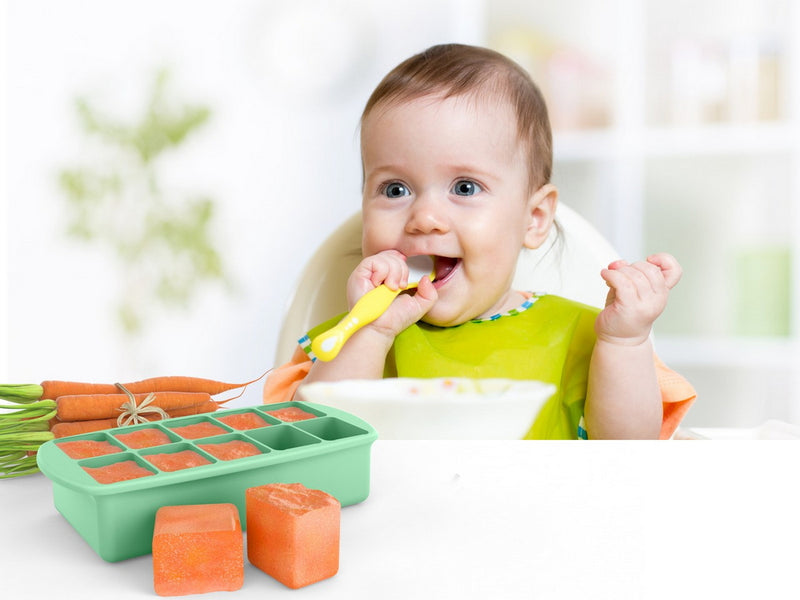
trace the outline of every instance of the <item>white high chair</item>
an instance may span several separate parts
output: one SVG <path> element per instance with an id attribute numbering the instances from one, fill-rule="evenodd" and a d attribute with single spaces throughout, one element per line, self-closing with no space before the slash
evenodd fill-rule
<path id="1" fill-rule="evenodd" d="M 619 256 L 618 251 L 585 219 L 563 203 L 559 203 L 556 212 L 556 220 L 560 226 L 560 234 L 554 227 L 545 243 L 537 250 L 522 249 L 513 283 L 514 288 L 522 291 L 545 292 L 569 298 L 596 307 L 603 307 L 608 289 L 599 272 Z M 280 331 L 274 364 L 279 365 L 288 361 L 297 345 L 297 341 L 312 327 L 336 315 L 347 311 L 345 284 L 350 274 L 361 259 L 361 212 L 351 216 L 322 243 L 302 271 Z"/>

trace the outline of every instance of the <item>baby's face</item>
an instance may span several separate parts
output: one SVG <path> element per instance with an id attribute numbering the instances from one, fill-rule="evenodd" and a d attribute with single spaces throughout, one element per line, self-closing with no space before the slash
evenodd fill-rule
<path id="1" fill-rule="evenodd" d="M 533 199 L 528 183 L 527 153 L 518 141 L 515 116 L 510 105 L 464 96 L 442 99 L 434 95 L 376 110 L 368 116 L 362 127 L 362 156 L 364 171 L 363 213 L 364 231 L 362 249 L 365 257 L 387 249 L 396 249 L 407 256 L 427 254 L 436 256 L 438 300 L 424 320 L 435 325 L 450 326 L 519 306 L 520 297 L 510 289 L 517 259 L 522 245 L 538 245 L 529 239 Z"/>

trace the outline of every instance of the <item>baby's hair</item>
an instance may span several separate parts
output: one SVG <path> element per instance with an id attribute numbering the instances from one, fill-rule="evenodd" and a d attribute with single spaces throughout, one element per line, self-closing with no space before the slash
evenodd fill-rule
<path id="1" fill-rule="evenodd" d="M 540 91 L 528 73 L 516 63 L 500 53 L 486 48 L 457 44 L 435 45 L 405 60 L 386 75 L 373 92 L 366 104 L 361 119 L 362 126 L 369 115 L 379 106 L 385 107 L 438 93 L 445 98 L 462 95 L 496 95 L 509 102 L 516 114 L 518 135 L 528 153 L 530 186 L 535 190 L 550 181 L 552 170 L 552 135 L 545 101 Z"/>

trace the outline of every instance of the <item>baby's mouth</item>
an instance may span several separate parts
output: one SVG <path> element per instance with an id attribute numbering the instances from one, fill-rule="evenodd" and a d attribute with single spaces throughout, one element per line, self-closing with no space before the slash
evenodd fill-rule
<path id="1" fill-rule="evenodd" d="M 461 259 L 452 257 L 434 256 L 434 271 L 435 273 L 434 284 L 443 284 L 451 277 L 461 262 Z"/>

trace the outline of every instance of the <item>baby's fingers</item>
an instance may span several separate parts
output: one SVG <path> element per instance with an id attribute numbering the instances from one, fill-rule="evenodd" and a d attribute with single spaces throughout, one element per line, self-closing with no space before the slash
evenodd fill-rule
<path id="1" fill-rule="evenodd" d="M 615 261 L 600 273 L 613 293 L 607 299 L 607 304 L 614 302 L 620 302 L 626 306 L 635 302 L 648 301 L 654 296 L 666 292 L 666 287 L 660 271 L 656 266 L 642 261 L 630 264 L 624 261 Z"/>
<path id="2" fill-rule="evenodd" d="M 374 287 L 384 284 L 392 290 L 403 289 L 407 284 L 408 270 L 403 255 L 394 250 L 387 250 L 379 253 L 362 261 L 362 265 L 371 271 L 369 278 Z"/>
<path id="3" fill-rule="evenodd" d="M 676 259 L 671 255 L 667 253 L 658 253 L 652 255 L 647 258 L 647 262 L 659 267 L 663 276 L 667 287 L 671 289 L 678 283 L 682 275 L 682 268 Z"/>
<path id="4" fill-rule="evenodd" d="M 409 293 L 402 293 L 392 302 L 387 311 L 373 324 L 380 328 L 391 331 L 395 336 L 412 324 L 420 320 L 431 308 L 438 298 L 437 291 L 429 279 L 420 280 L 419 286 Z"/>
<path id="5" fill-rule="evenodd" d="M 402 289 L 406 284 L 408 270 L 403 256 L 398 252 L 391 250 L 386 251 L 364 258 L 355 269 L 348 279 L 347 288 L 348 303 L 351 307 L 366 293 L 382 284 L 393 290 Z"/>
<path id="6" fill-rule="evenodd" d="M 636 286 L 626 273 L 628 266 L 624 261 L 617 261 L 611 264 L 609 268 L 601 270 L 601 276 L 609 287 L 611 291 L 616 298 L 624 298 L 632 295 L 636 295 Z"/>

